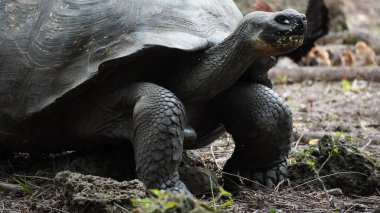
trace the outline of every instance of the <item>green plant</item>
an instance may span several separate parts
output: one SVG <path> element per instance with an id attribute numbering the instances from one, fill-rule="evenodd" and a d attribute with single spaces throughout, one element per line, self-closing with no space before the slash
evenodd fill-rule
<path id="1" fill-rule="evenodd" d="M 341 82 L 342 88 L 344 92 L 348 92 L 352 91 L 352 85 L 350 81 L 346 80 L 342 80 Z"/>
<path id="2" fill-rule="evenodd" d="M 212 205 L 213 210 L 216 211 L 222 208 L 225 208 L 232 205 L 234 202 L 231 197 L 232 197 L 232 194 L 221 187 L 219 187 L 219 192 L 217 196 L 215 197 L 214 189 L 214 185 L 211 176 L 210 178 L 210 184 L 212 199 L 213 204 Z M 216 204 L 224 198 L 227 198 L 227 201 L 222 202 L 221 204 Z"/>
<path id="3" fill-rule="evenodd" d="M 214 190 L 215 188 L 210 176 L 211 191 L 212 199 L 212 204 L 201 201 L 199 201 L 190 196 L 178 194 L 173 194 L 162 190 L 154 189 L 149 190 L 150 192 L 150 196 L 145 198 L 139 199 L 132 199 L 130 200 L 134 207 L 136 211 L 135 212 L 153 213 L 174 212 L 187 212 L 193 209 L 202 210 L 202 212 L 216 212 L 233 204 L 234 202 L 232 199 L 232 194 L 221 187 L 219 187 L 217 196 Z"/>
<path id="4" fill-rule="evenodd" d="M 209 212 L 213 211 L 209 204 L 205 202 L 199 201 L 189 196 L 181 194 L 173 194 L 162 190 L 154 189 L 150 189 L 150 196 L 145 198 L 139 199 L 132 199 L 130 200 L 134 208 L 132 212 L 157 213 L 182 212 L 188 212 L 192 210 L 200 210 L 203 212 Z"/>
<path id="5" fill-rule="evenodd" d="M 28 195 L 32 195 L 32 193 L 30 189 L 26 184 L 16 177 L 12 177 L 12 180 L 16 182 L 16 183 L 22 187 L 26 194 L 27 193 Z"/>
<path id="6" fill-rule="evenodd" d="M 278 75 L 277 77 L 277 81 L 281 83 L 286 84 L 288 83 L 288 77 L 285 75 Z"/>
<path id="7" fill-rule="evenodd" d="M 267 212 L 270 213 L 276 213 L 276 210 L 272 208 Z"/>

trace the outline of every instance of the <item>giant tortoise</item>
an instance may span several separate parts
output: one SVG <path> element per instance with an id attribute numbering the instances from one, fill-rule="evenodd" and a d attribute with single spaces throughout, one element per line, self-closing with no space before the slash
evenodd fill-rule
<path id="1" fill-rule="evenodd" d="M 189 193 L 178 174 L 178 166 L 181 161 L 183 149 L 193 149 L 207 145 L 226 131 L 232 135 L 236 145 L 234 152 L 223 169 L 228 174 L 237 174 L 250 179 L 255 179 L 270 187 L 283 179 L 286 168 L 286 159 L 292 136 L 292 123 L 291 112 L 283 100 L 272 90 L 266 73 L 275 62 L 274 56 L 293 51 L 302 44 L 306 28 L 306 19 L 304 15 L 291 9 L 273 13 L 265 12 L 253 12 L 243 16 L 232 0 L 40 0 L 27 1 L 2 0 L 0 6 L 0 143 L 1 151 L 22 152 L 57 152 L 90 148 L 117 147 L 121 144 L 130 143 L 133 148 L 137 177 L 149 187 L 163 189 L 178 193 Z"/>

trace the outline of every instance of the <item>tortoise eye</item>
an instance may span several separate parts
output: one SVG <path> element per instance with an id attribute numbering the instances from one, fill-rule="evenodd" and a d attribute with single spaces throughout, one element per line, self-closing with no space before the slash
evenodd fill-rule
<path id="1" fill-rule="evenodd" d="M 284 15 L 279 15 L 275 17 L 275 21 L 281 24 L 285 25 L 289 25 L 290 23 L 290 22 L 289 18 Z"/>

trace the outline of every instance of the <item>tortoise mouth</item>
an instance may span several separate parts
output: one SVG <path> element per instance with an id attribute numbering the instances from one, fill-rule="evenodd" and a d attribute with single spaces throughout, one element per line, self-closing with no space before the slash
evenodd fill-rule
<path id="1" fill-rule="evenodd" d="M 303 44 L 304 38 L 305 37 L 303 33 L 294 32 L 290 32 L 282 34 L 277 33 L 276 34 L 264 35 L 260 35 L 259 38 L 259 42 L 256 43 L 256 48 L 261 50 L 261 51 L 265 53 L 269 53 L 271 55 L 278 55 L 293 51 L 295 50 Z"/>
<path id="2" fill-rule="evenodd" d="M 275 36 L 275 42 L 271 42 L 270 44 L 274 47 L 283 47 L 281 48 L 290 47 L 298 47 L 302 45 L 304 40 L 304 35 L 302 34 L 303 35 L 294 34 L 296 35 L 291 35 Z"/>

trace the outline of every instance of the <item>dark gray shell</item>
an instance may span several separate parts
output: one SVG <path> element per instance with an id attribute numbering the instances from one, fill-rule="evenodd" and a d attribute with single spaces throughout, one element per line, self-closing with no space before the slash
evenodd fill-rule
<path id="1" fill-rule="evenodd" d="M 234 30 L 242 15 L 232 0 L 0 0 L 0 113 L 7 113 L 16 116 L 26 116 L 31 113 L 37 112 L 53 102 L 58 98 L 77 87 L 97 73 L 99 65 L 106 61 L 126 56 L 141 50 L 148 45 L 158 45 L 190 51 L 201 50 L 220 42 Z"/>

